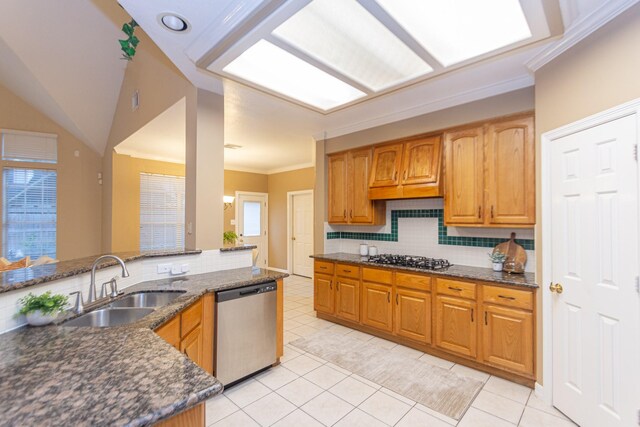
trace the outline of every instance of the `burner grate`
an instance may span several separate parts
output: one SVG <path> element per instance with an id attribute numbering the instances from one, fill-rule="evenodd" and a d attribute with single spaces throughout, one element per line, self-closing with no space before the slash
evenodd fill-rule
<path id="1" fill-rule="evenodd" d="M 445 259 L 439 259 L 417 256 L 386 254 L 382 254 L 380 255 L 368 257 L 368 262 L 375 264 L 409 267 L 427 270 L 437 270 L 446 268 L 452 265 Z"/>

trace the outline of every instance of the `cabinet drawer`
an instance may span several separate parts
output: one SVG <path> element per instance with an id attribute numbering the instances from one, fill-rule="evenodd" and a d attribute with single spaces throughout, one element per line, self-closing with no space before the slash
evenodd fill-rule
<path id="1" fill-rule="evenodd" d="M 473 283 L 437 278 L 437 292 L 440 294 L 455 296 L 463 298 L 471 299 L 475 300 L 476 296 L 476 285 Z"/>
<path id="2" fill-rule="evenodd" d="M 188 308 L 184 310 L 181 316 L 181 338 L 184 338 L 191 331 L 201 323 L 202 317 L 202 300 L 199 300 Z"/>
<path id="3" fill-rule="evenodd" d="M 533 292 L 502 287 L 490 286 L 484 285 L 483 288 L 483 301 L 500 305 L 520 308 L 529 310 L 533 310 Z"/>
<path id="4" fill-rule="evenodd" d="M 392 284 L 393 271 L 389 270 L 381 269 L 363 268 L 362 274 L 363 276 L 363 281 L 367 281 L 377 283 Z"/>
<path id="5" fill-rule="evenodd" d="M 397 272 L 396 275 L 396 286 L 426 291 L 430 291 L 432 278 L 427 276 L 412 274 Z"/>
<path id="6" fill-rule="evenodd" d="M 315 271 L 321 273 L 325 274 L 332 275 L 334 271 L 334 263 L 322 261 L 315 261 Z"/>
<path id="7" fill-rule="evenodd" d="M 344 277 L 347 277 L 359 279 L 360 277 L 360 267 L 356 266 L 344 264 L 336 264 L 336 275 Z"/>

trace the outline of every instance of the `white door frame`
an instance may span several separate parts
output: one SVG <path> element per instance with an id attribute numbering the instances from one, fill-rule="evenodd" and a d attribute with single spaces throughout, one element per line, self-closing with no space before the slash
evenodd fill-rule
<path id="1" fill-rule="evenodd" d="M 312 190 L 307 190 L 293 191 L 287 192 L 287 273 L 294 274 L 292 273 L 293 269 L 293 251 L 292 238 L 293 200 L 293 196 L 297 195 L 310 194 L 313 203 L 314 199 L 313 195 L 315 190 L 311 189 Z M 312 221 L 315 225 L 315 206 L 312 210 L 314 213 L 314 217 Z M 312 234 L 312 238 L 314 237 Z"/>
<path id="2" fill-rule="evenodd" d="M 264 210 L 265 220 L 265 235 L 264 235 L 266 242 L 264 249 L 264 256 L 266 261 L 266 265 L 261 268 L 267 268 L 269 264 L 269 253 L 268 248 L 269 244 L 268 217 L 268 193 L 257 192 L 239 191 L 235 191 L 235 210 L 234 217 L 236 222 L 235 229 L 236 234 L 238 234 L 238 230 L 239 224 L 238 220 L 239 216 L 239 205 L 238 201 L 240 195 L 251 196 L 264 196 L 266 205 Z"/>
<path id="3" fill-rule="evenodd" d="M 536 392 L 546 403 L 551 405 L 553 400 L 553 372 L 552 368 L 553 344 L 552 335 L 553 331 L 552 306 L 552 295 L 547 286 L 552 282 L 552 240 L 551 229 L 552 217 L 551 208 L 552 204 L 551 159 L 551 146 L 557 139 L 628 116 L 635 116 L 636 120 L 637 135 L 640 135 L 640 98 L 593 115 L 545 133 L 541 135 L 541 203 L 542 213 L 541 224 L 542 240 L 541 244 L 542 256 L 542 280 L 538 281 L 542 295 L 542 322 L 543 368 L 542 379 L 544 386 L 536 382 Z M 638 186 L 640 194 L 640 174 L 638 174 Z M 640 243 L 640 232 L 638 239 Z"/>

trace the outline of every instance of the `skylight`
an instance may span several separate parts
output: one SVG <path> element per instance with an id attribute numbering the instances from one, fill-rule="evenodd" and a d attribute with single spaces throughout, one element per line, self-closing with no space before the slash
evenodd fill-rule
<path id="1" fill-rule="evenodd" d="M 265 40 L 260 40 L 223 68 L 225 72 L 268 89 L 325 111 L 353 101 L 366 95 L 365 93 L 355 88 Z"/>
<path id="2" fill-rule="evenodd" d="M 334 0 L 314 0 L 274 30 L 272 34 L 289 45 L 374 92 L 399 84 L 431 72 L 432 68 L 371 14 L 356 1 Z"/>
<path id="3" fill-rule="evenodd" d="M 531 37 L 532 34 L 522 9 L 518 0 L 449 0 L 443 1 L 407 0 L 375 0 L 379 5 L 445 67 L 485 54 Z"/>

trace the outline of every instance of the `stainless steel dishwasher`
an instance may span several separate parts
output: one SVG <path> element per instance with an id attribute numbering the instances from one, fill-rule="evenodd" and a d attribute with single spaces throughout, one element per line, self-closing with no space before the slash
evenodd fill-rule
<path id="1" fill-rule="evenodd" d="M 216 294 L 216 369 L 215 376 L 223 385 L 228 386 L 250 375 L 270 366 L 276 362 L 276 282 L 271 282 L 218 292 Z"/>

